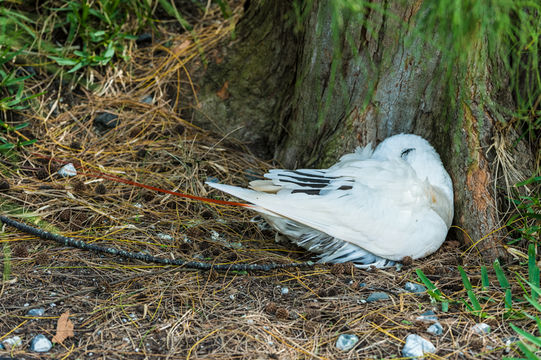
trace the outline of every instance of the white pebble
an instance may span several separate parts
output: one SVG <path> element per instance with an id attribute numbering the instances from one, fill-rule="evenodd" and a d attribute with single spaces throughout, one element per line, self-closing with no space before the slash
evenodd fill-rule
<path id="1" fill-rule="evenodd" d="M 478 323 L 473 326 L 472 329 L 473 332 L 479 335 L 482 335 L 489 334 L 491 330 L 491 326 L 485 323 Z"/>
<path id="2" fill-rule="evenodd" d="M 430 326 L 427 330 L 427 333 L 434 335 L 442 335 L 443 333 L 443 328 L 439 322 L 436 322 Z"/>
<path id="3" fill-rule="evenodd" d="M 13 336 L 13 337 L 3 340 L 2 343 L 5 347 L 9 349 L 15 347 L 20 346 L 22 343 L 22 339 L 18 336 Z"/>
<path id="4" fill-rule="evenodd" d="M 435 353 L 436 349 L 434 345 L 429 341 L 416 334 L 409 334 L 406 339 L 406 343 L 402 350 L 402 355 L 405 357 L 422 357 L 426 353 Z"/>
<path id="5" fill-rule="evenodd" d="M 58 170 L 58 174 L 63 177 L 72 177 L 77 175 L 77 172 L 73 164 L 71 163 L 69 163 L 65 165 Z"/>
<path id="6" fill-rule="evenodd" d="M 356 335 L 352 334 L 341 334 L 338 338 L 335 345 L 339 350 L 344 351 L 348 351 L 352 349 L 357 343 L 359 339 Z"/>
<path id="7" fill-rule="evenodd" d="M 34 352 L 39 352 L 41 353 L 50 351 L 52 347 L 53 346 L 51 342 L 48 338 L 41 334 L 39 334 L 33 338 L 30 344 L 30 350 Z"/>
<path id="8" fill-rule="evenodd" d="M 43 316 L 45 309 L 43 308 L 37 308 L 33 309 L 30 309 L 27 314 L 27 315 L 37 317 Z"/>
<path id="9" fill-rule="evenodd" d="M 172 241 L 173 239 L 173 237 L 172 236 L 168 234 L 158 233 L 157 235 L 159 239 L 168 241 Z"/>

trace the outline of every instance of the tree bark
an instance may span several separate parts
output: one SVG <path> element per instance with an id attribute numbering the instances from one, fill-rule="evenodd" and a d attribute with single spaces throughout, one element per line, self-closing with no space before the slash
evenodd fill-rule
<path id="1" fill-rule="evenodd" d="M 235 31 L 236 39 L 222 48 L 219 62 L 210 63 L 203 79 L 201 79 L 199 95 L 200 106 L 194 113 L 194 121 L 200 126 L 234 138 L 246 143 L 253 152 L 262 157 L 269 158 L 279 133 L 276 129 L 277 119 L 290 117 L 288 103 L 296 78 L 296 55 L 299 39 L 294 33 L 289 1 L 255 1 L 248 6 L 244 15 L 238 23 Z"/>
<path id="2" fill-rule="evenodd" d="M 411 24 L 423 1 L 375 1 L 386 11 L 379 11 L 374 7 L 365 7 L 363 12 L 344 11 L 337 15 L 332 1 L 315 1 L 303 21 L 302 31 L 295 33 L 291 2 L 286 0 L 252 1 L 237 28 L 238 40 L 229 47 L 223 63 L 210 65 L 200 93 L 201 108 L 195 113 L 195 121 L 246 142 L 260 155 L 272 155 L 286 167 L 306 167 L 329 166 L 342 154 L 368 142 L 376 143 L 396 133 L 416 133 L 428 139 L 439 153 L 453 180 L 455 193 L 455 224 L 463 230 L 456 233 L 468 244 L 483 239 L 475 246 L 489 260 L 505 254 L 500 244 L 504 233 L 497 230 L 501 225 L 498 215 L 497 196 L 499 162 L 502 149 L 515 159 L 517 180 L 521 172 L 526 174 L 533 156 L 523 144 L 513 148 L 509 139 L 500 137 L 495 129 L 506 117 L 498 108 L 498 104 L 510 109 L 513 102 L 506 76 L 497 60 L 487 58 L 487 44 L 479 43 L 477 52 L 465 69 L 454 69 L 456 86 L 450 89 L 445 77 L 446 70 L 439 51 L 415 34 Z M 338 18 L 342 23 L 342 31 L 337 37 L 331 28 Z M 227 97 L 222 93 L 227 83 Z"/>

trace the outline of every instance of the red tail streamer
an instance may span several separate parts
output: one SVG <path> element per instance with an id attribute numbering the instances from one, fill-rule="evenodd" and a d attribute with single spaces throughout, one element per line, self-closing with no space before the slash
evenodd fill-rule
<path id="1" fill-rule="evenodd" d="M 180 197 L 204 202 L 208 203 L 212 203 L 222 205 L 234 206 L 247 207 L 253 207 L 250 204 L 221 200 L 206 198 L 179 192 L 171 191 L 148 185 L 129 180 L 113 175 L 111 175 L 95 171 L 89 173 L 79 173 L 79 175 L 105 179 L 147 189 L 172 195 Z M 42 158 L 59 162 L 49 157 L 34 153 L 35 156 Z M 67 162 L 60 162 L 64 164 L 67 164 Z"/>
<path id="2" fill-rule="evenodd" d="M 235 206 L 248 207 L 253 207 L 249 204 L 241 203 L 215 199 L 206 198 L 179 192 L 170 191 L 152 186 L 125 179 L 112 175 L 111 175 L 98 172 L 94 173 L 80 173 L 80 175 L 88 176 L 93 177 L 100 178 L 123 183 L 160 192 L 177 196 L 194 200 L 196 200 L 208 203 L 213 203 L 223 205 Z"/>

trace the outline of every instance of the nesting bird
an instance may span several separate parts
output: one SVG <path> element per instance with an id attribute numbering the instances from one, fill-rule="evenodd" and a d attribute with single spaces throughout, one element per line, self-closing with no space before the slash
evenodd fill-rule
<path id="1" fill-rule="evenodd" d="M 434 148 L 424 139 L 419 136 L 410 134 L 400 134 L 387 138 L 373 150 L 371 144 L 363 148 L 358 147 L 353 153 L 342 156 L 336 164 L 327 169 L 301 169 L 295 170 L 273 169 L 263 176 L 267 179 L 250 182 L 250 189 L 215 183 L 206 183 L 210 186 L 253 204 L 250 208 L 260 213 L 272 227 L 298 245 L 319 255 L 319 262 L 330 263 L 352 262 L 358 267 L 388 267 L 408 256 L 415 260 L 434 253 L 444 241 L 453 217 L 453 192 L 451 180 Z"/>

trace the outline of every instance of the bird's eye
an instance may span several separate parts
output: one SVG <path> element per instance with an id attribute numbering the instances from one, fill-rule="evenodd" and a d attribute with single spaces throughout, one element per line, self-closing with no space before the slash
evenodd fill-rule
<path id="1" fill-rule="evenodd" d="M 401 157 L 402 159 L 406 160 L 407 157 L 409 153 L 415 150 L 415 148 L 409 148 L 407 149 L 403 151 L 402 150 Z"/>

